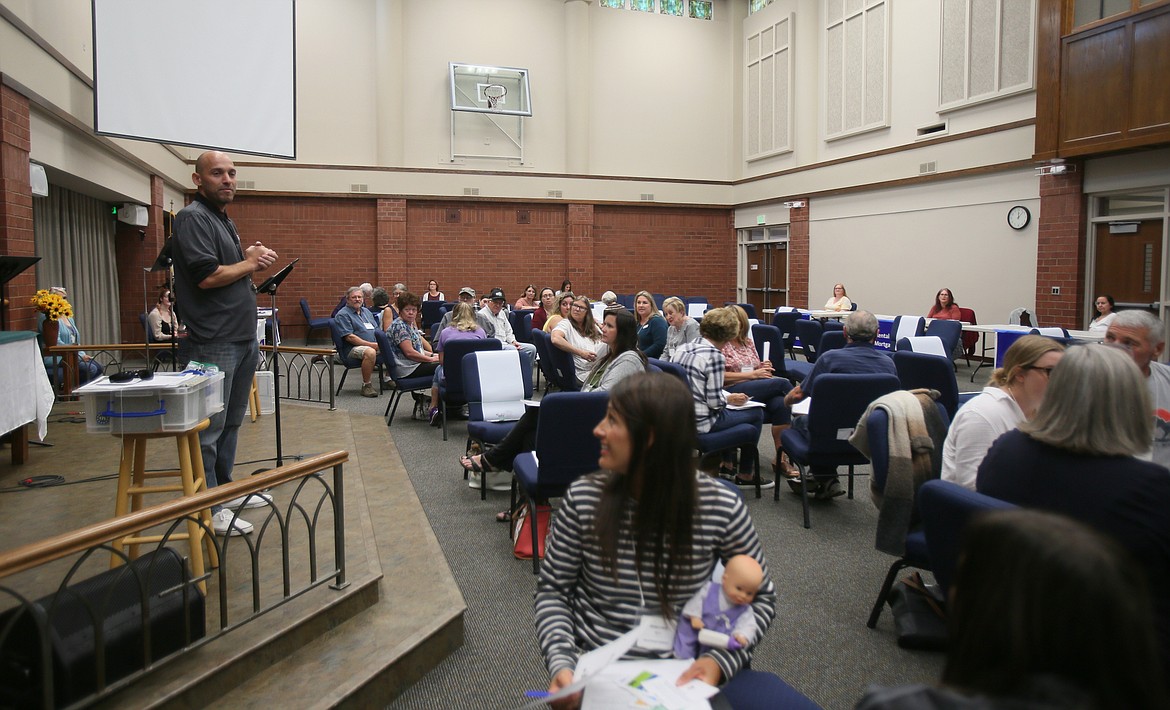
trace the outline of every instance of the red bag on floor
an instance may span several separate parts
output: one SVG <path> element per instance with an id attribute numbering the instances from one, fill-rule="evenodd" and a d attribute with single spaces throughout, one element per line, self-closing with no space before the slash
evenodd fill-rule
<path id="1" fill-rule="evenodd" d="M 526 504 L 517 511 L 513 526 L 514 556 L 519 559 L 532 559 L 532 539 L 530 527 L 531 523 L 528 506 Z M 545 541 L 548 531 L 551 512 L 551 506 L 545 505 L 537 505 L 537 552 L 540 559 L 544 558 Z"/>

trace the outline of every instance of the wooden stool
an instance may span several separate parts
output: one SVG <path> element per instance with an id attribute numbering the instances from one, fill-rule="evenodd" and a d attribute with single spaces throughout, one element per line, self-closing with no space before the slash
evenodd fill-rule
<path id="1" fill-rule="evenodd" d="M 251 422 L 256 422 L 261 408 L 258 387 L 257 378 L 254 374 L 249 397 L 249 406 Z"/>
<path id="2" fill-rule="evenodd" d="M 191 429 L 181 432 L 115 433 L 122 441 L 118 488 L 115 506 L 115 516 L 120 517 L 143 508 L 143 495 L 166 492 L 180 492 L 185 496 L 190 496 L 207 488 L 198 434 L 209 426 L 209 419 L 204 419 Z M 210 567 L 217 567 L 219 563 L 212 525 L 210 509 L 204 509 L 197 514 L 205 527 L 193 520 L 187 520 L 187 533 L 174 533 L 169 540 L 188 540 L 193 578 L 203 577 L 205 569 L 202 543 L 207 543 L 207 560 Z M 147 472 L 145 465 L 148 439 L 175 438 L 180 469 Z M 159 542 L 164 538 L 160 535 L 131 535 L 112 542 L 114 549 L 121 552 L 127 544 L 130 548 L 129 558 L 138 557 L 140 543 Z M 157 485 L 146 485 L 146 478 L 179 477 L 179 483 Z M 124 563 L 119 554 L 111 554 L 111 568 Z M 200 590 L 206 593 L 205 581 L 199 581 Z"/>

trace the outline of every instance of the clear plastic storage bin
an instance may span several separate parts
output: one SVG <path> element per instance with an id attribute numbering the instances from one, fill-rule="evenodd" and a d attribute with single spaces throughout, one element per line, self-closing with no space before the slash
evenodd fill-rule
<path id="1" fill-rule="evenodd" d="M 110 383 L 105 376 L 74 391 L 81 396 L 85 408 L 87 431 L 91 433 L 150 433 L 189 430 L 204 419 L 222 410 L 224 406 L 223 373 L 208 375 L 194 375 L 183 373 L 158 373 L 152 379 L 121 384 Z"/>

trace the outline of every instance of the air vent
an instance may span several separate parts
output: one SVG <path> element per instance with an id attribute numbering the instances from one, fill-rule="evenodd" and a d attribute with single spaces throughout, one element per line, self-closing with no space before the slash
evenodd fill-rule
<path id="1" fill-rule="evenodd" d="M 367 184 L 358 184 L 354 183 L 356 184 L 351 184 L 351 192 L 358 193 L 368 193 L 369 189 Z"/>
<path id="2" fill-rule="evenodd" d="M 465 187 L 463 191 L 465 196 L 475 196 L 480 194 L 479 188 L 475 187 Z"/>
<path id="3" fill-rule="evenodd" d="M 563 197 L 563 190 L 548 190 L 546 195 L 550 198 L 558 199 Z"/>
<path id="4" fill-rule="evenodd" d="M 919 169 L 920 174 L 928 174 L 937 172 L 937 165 L 936 161 L 931 161 L 929 162 L 925 162 L 920 164 Z"/>
<path id="5" fill-rule="evenodd" d="M 516 224 L 531 224 L 531 214 L 529 210 L 517 210 L 516 215 Z"/>
<path id="6" fill-rule="evenodd" d="M 641 193 L 641 201 L 653 201 L 655 196 L 651 193 Z"/>
<path id="7" fill-rule="evenodd" d="M 917 129 L 917 136 L 920 138 L 925 137 L 929 137 L 948 133 L 948 125 L 945 121 L 940 123 L 921 127 Z"/>
<path id="8" fill-rule="evenodd" d="M 445 221 L 448 223 L 457 223 L 461 222 L 461 211 L 458 209 L 447 209 L 445 215 Z"/>
<path id="9" fill-rule="evenodd" d="M 244 181 L 238 181 L 237 184 L 238 189 L 247 190 L 255 190 L 255 181 L 249 180 Z"/>

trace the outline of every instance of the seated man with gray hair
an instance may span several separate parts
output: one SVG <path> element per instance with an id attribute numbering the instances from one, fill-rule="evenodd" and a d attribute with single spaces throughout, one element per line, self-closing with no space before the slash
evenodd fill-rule
<path id="1" fill-rule="evenodd" d="M 1106 332 L 1105 343 L 1121 347 L 1127 351 L 1146 379 L 1154 410 L 1154 431 L 1152 445 L 1152 461 L 1164 467 L 1170 467 L 1170 366 L 1157 361 L 1164 349 L 1164 324 L 1155 315 L 1143 310 L 1127 310 L 1118 312 Z"/>
<path id="2" fill-rule="evenodd" d="M 871 312 L 859 310 L 846 317 L 844 329 L 847 343 L 845 347 L 828 351 L 818 357 L 811 372 L 800 385 L 795 386 L 785 397 L 785 404 L 790 407 L 805 398 L 814 396 L 815 383 L 819 376 L 831 373 L 854 374 L 898 374 L 892 359 L 886 352 L 874 349 L 874 341 L 878 332 L 878 321 Z M 833 498 L 844 494 L 835 468 L 812 466 L 809 470 L 816 484 L 813 494 L 818 499 Z M 793 419 L 793 428 L 808 430 L 806 417 L 799 416 Z M 793 479 L 788 482 L 795 493 L 800 494 L 800 479 Z"/>

